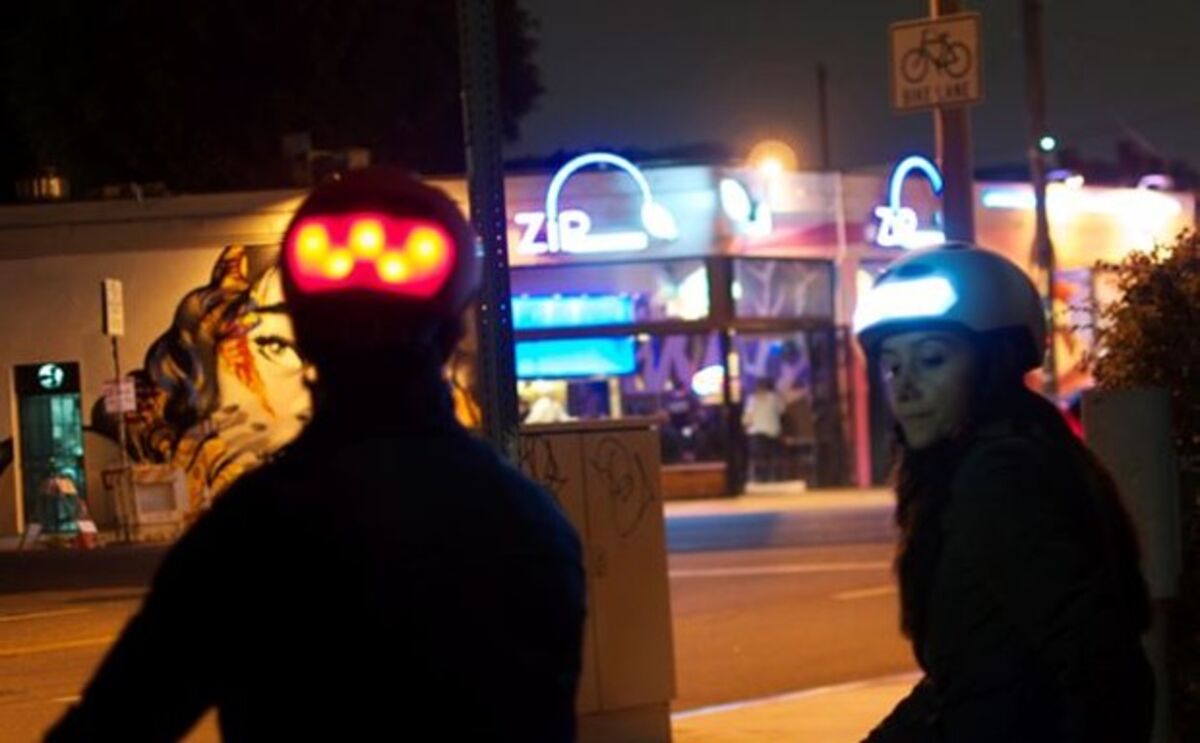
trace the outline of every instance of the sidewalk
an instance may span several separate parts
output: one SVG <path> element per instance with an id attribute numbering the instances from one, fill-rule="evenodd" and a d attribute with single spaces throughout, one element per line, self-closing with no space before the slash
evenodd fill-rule
<path id="1" fill-rule="evenodd" d="M 678 712 L 672 715 L 673 743 L 858 743 L 915 684 L 920 675 L 911 673 Z M 729 498 L 666 502 L 665 511 L 673 551 L 687 549 L 684 538 L 691 536 L 689 526 L 711 521 L 721 521 L 720 533 L 755 530 L 762 531 L 761 542 L 773 544 L 892 539 L 894 535 L 892 520 L 894 496 L 890 488 L 806 490 L 801 483 L 774 483 L 754 486 L 745 495 Z M 703 547 L 716 546 L 711 535 Z"/>
<path id="2" fill-rule="evenodd" d="M 919 673 L 900 675 L 786 694 L 755 700 L 675 713 L 672 717 L 673 743 L 858 743 L 918 681 Z"/>

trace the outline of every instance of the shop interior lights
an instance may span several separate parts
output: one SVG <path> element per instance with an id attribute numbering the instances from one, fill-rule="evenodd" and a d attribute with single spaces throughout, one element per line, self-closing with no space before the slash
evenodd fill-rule
<path id="1" fill-rule="evenodd" d="M 693 375 L 691 382 L 691 390 L 701 398 L 709 398 L 721 393 L 724 381 L 724 369 L 719 363 L 702 368 Z"/>
<path id="2" fill-rule="evenodd" d="M 521 379 L 556 379 L 574 377 L 610 376 L 633 373 L 636 369 L 635 341 L 632 336 L 615 337 L 553 339 L 520 341 L 515 344 L 515 361 L 517 377 Z"/>
<path id="3" fill-rule="evenodd" d="M 551 295 L 547 296 L 513 295 L 512 302 L 513 327 L 517 330 L 527 330 L 569 327 L 581 327 L 630 324 L 634 322 L 634 298 L 627 294 L 586 295 Z"/>

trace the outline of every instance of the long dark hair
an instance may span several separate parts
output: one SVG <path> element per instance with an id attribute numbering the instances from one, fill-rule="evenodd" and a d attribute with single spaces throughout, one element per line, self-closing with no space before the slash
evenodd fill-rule
<path id="1" fill-rule="evenodd" d="M 951 495 L 951 483 L 979 428 L 1000 419 L 1009 421 L 1018 435 L 1036 435 L 1045 442 L 1058 464 L 1081 479 L 1082 489 L 1089 494 L 1092 521 L 1098 525 L 1107 567 L 1115 577 L 1132 624 L 1140 632 L 1149 627 L 1150 609 L 1147 587 L 1140 569 L 1140 553 L 1132 521 L 1121 501 L 1114 481 L 1098 459 L 1071 431 L 1057 407 L 1025 386 L 1020 363 L 1020 340 L 1002 332 L 983 335 L 963 334 L 976 359 L 969 414 L 963 428 L 947 439 L 919 451 L 907 447 L 900 427 L 895 428 L 897 461 L 894 476 L 897 505 L 895 519 L 900 533 L 895 564 L 900 587 L 902 632 L 919 641 L 925 629 L 925 611 L 942 547 L 940 516 Z"/>
<path id="2" fill-rule="evenodd" d="M 156 397 L 153 412 L 137 428 L 130 444 L 142 455 L 166 462 L 188 430 L 212 415 L 219 406 L 220 392 L 217 386 L 218 347 L 225 339 L 248 330 L 242 319 L 257 306 L 251 292 L 254 285 L 273 264 L 274 255 L 267 251 L 234 245 L 223 250 L 214 266 L 209 283 L 187 293 L 179 303 L 171 326 L 148 347 L 139 377 Z"/>

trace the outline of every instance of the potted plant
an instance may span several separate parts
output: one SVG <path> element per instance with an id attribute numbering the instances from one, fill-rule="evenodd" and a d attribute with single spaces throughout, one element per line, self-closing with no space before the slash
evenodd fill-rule
<path id="1" fill-rule="evenodd" d="M 1158 245 L 1148 252 L 1132 252 L 1119 263 L 1096 266 L 1114 279 L 1118 297 L 1113 301 L 1096 307 L 1096 350 L 1088 361 L 1097 385 L 1102 391 L 1157 386 L 1170 394 L 1174 437 L 1181 470 L 1182 571 L 1168 639 L 1176 726 L 1180 740 L 1200 740 L 1200 589 L 1200 463 L 1200 232 L 1183 232 L 1172 244 Z"/>

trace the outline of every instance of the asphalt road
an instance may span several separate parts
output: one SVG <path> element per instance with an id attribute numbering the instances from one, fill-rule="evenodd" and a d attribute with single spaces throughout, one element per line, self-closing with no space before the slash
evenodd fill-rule
<path id="1" fill-rule="evenodd" d="M 83 685 L 121 628 L 140 603 L 142 590 L 135 587 L 36 592 L 0 595 L 0 742 L 37 741 L 41 735 L 78 695 Z M 218 740 L 213 720 L 208 720 L 189 740 L 208 742 Z"/>
<path id="2" fill-rule="evenodd" d="M 683 710 L 894 674 L 914 668 L 908 649 L 897 629 L 897 604 L 890 571 L 891 545 L 886 513 L 849 512 L 672 518 L 668 528 L 677 693 L 672 709 Z M 0 742 L 34 740 L 73 700 L 117 633 L 134 610 L 162 552 L 161 547 L 107 548 L 82 557 L 79 553 L 0 554 Z M 208 742 L 218 739 L 211 715 L 188 740 Z"/>
<path id="3" fill-rule="evenodd" d="M 897 599 L 891 578 L 889 544 L 874 544 L 675 554 L 670 559 L 677 693 L 673 706 L 676 711 L 780 693 L 878 677 L 914 669 L 910 652 L 898 629 Z"/>

